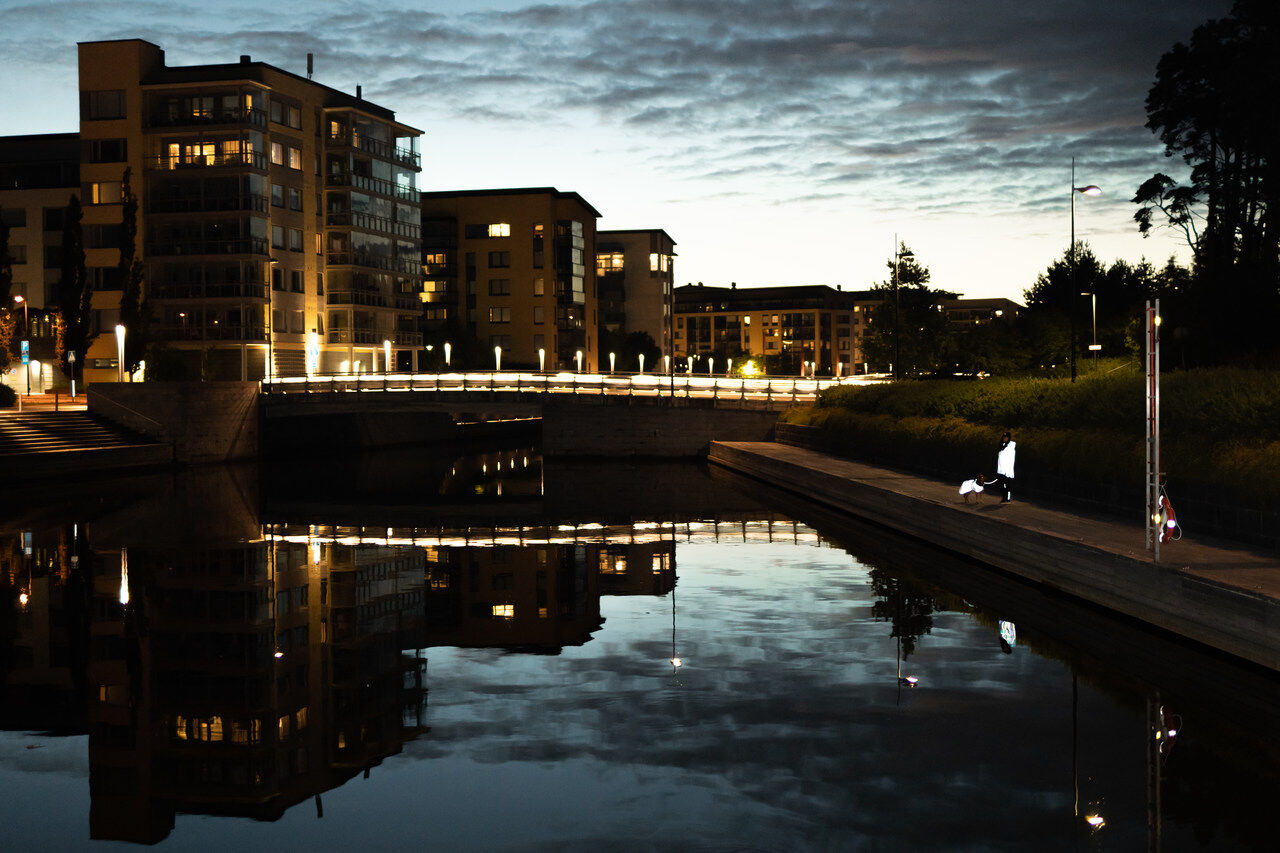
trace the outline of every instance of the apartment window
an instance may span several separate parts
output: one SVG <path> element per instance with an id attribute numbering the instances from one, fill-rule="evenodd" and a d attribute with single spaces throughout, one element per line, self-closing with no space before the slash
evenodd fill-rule
<path id="1" fill-rule="evenodd" d="M 273 226 L 271 228 L 271 244 L 272 248 L 281 249 L 285 248 L 285 230 L 283 226 Z"/>
<path id="2" fill-rule="evenodd" d="M 468 239 L 480 239 L 488 237 L 506 237 L 510 236 L 510 227 L 509 223 L 493 223 L 491 224 L 467 224 L 464 229 L 464 236 Z"/>
<path id="3" fill-rule="evenodd" d="M 287 126 L 297 129 L 301 129 L 302 125 L 300 108 L 289 106 L 286 110 L 285 118 Z"/>
<path id="4" fill-rule="evenodd" d="M 546 336 L 543 334 L 534 334 L 534 349 L 537 350 L 545 349 L 545 344 Z"/>
<path id="5" fill-rule="evenodd" d="M 84 243 L 85 248 L 119 248 L 122 235 L 122 226 L 118 224 L 107 224 L 103 225 L 83 225 Z"/>
<path id="6" fill-rule="evenodd" d="M 323 235 L 319 232 L 314 233 L 314 248 L 315 254 L 319 255 L 323 253 Z"/>
<path id="7" fill-rule="evenodd" d="M 509 323 L 511 320 L 511 307 L 491 307 L 489 310 L 489 323 Z"/>
<path id="8" fill-rule="evenodd" d="M 289 246 L 289 251 L 302 252 L 304 248 L 303 232 L 300 229 L 288 228 Z"/>
<path id="9" fill-rule="evenodd" d="M 659 256 L 656 252 L 649 255 L 650 263 L 650 271 L 655 272 L 659 271 Z"/>
<path id="10" fill-rule="evenodd" d="M 446 254 L 442 252 L 440 253 L 433 253 L 425 255 L 423 263 L 427 265 L 446 265 Z"/>
<path id="11" fill-rule="evenodd" d="M 545 285 L 543 277 L 534 279 L 533 296 L 545 296 Z"/>
<path id="12" fill-rule="evenodd" d="M 112 267 L 86 267 L 86 276 L 90 289 L 96 291 L 121 290 L 120 267 Z"/>
<path id="13" fill-rule="evenodd" d="M 61 207 L 43 208 L 43 231 L 62 231 L 64 224 L 65 208 Z M 7 209 L 3 213 L 8 214 Z"/>
<path id="14" fill-rule="evenodd" d="M 105 182 L 95 182 L 88 184 L 85 194 L 86 200 L 91 204 L 119 204 L 122 200 L 122 181 L 107 181 Z"/>
<path id="15" fill-rule="evenodd" d="M 270 118 L 272 122 L 279 123 L 283 123 L 284 109 L 284 103 L 273 99 L 270 104 Z"/>
<path id="16" fill-rule="evenodd" d="M 512 345 L 512 336 L 507 334 L 495 335 L 490 336 L 490 347 L 500 347 L 504 350 L 509 350 Z"/>
<path id="17" fill-rule="evenodd" d="M 302 334 L 304 331 L 304 312 L 301 310 L 295 310 L 290 312 L 289 319 L 289 332 L 293 334 Z M 301 287 L 301 273 L 299 273 L 299 287 Z M 305 594 L 307 588 L 303 587 L 301 591 Z"/>
<path id="18" fill-rule="evenodd" d="M 511 253 L 507 251 L 488 252 L 488 266 L 491 268 L 510 268 L 510 257 Z"/>
<path id="19" fill-rule="evenodd" d="M 533 227 L 533 241 L 532 245 L 533 253 L 533 268 L 542 268 L 544 264 L 544 227 L 542 223 L 535 223 Z"/>
<path id="20" fill-rule="evenodd" d="M 23 265 L 27 263 L 27 247 L 24 245 L 9 245 L 9 254 L 11 261 L 14 265 Z"/>
<path id="21" fill-rule="evenodd" d="M 684 317 L 677 317 L 677 328 L 684 328 Z"/>
<path id="22" fill-rule="evenodd" d="M 303 211 L 302 193 L 300 189 L 291 187 L 287 189 L 288 200 L 290 209 L 296 211 Z"/>
<path id="23" fill-rule="evenodd" d="M 277 165 L 284 165 L 285 159 L 285 147 L 282 143 L 276 142 L 271 142 L 271 163 Z"/>
<path id="24" fill-rule="evenodd" d="M 271 279 L 272 289 L 276 291 L 283 291 L 283 271 L 278 267 L 272 267 L 271 272 Z"/>
<path id="25" fill-rule="evenodd" d="M 304 286 L 303 271 L 299 270 L 290 270 L 290 288 L 292 292 L 301 293 L 305 292 Z"/>
<path id="26" fill-rule="evenodd" d="M 122 162 L 126 161 L 127 139 L 117 138 L 115 139 L 104 139 L 90 140 L 88 144 L 88 160 L 92 163 L 111 163 Z"/>
<path id="27" fill-rule="evenodd" d="M 285 204 L 285 188 L 281 185 L 272 183 L 271 188 L 271 206 L 284 208 Z"/>
<path id="28" fill-rule="evenodd" d="M 543 324 L 545 321 L 545 309 L 541 306 L 535 306 L 533 309 L 533 320 L 534 324 Z"/>
<path id="29" fill-rule="evenodd" d="M 510 279 L 490 279 L 488 283 L 488 291 L 490 296 L 505 296 L 510 295 L 511 290 L 510 285 Z"/>
<path id="30" fill-rule="evenodd" d="M 488 226 L 488 237 L 506 237 L 510 236 L 510 223 L 493 223 Z"/>
<path id="31" fill-rule="evenodd" d="M 620 252 L 597 254 L 597 272 L 600 274 L 605 274 L 612 271 L 622 270 L 624 267 L 624 254 Z"/>
<path id="32" fill-rule="evenodd" d="M 6 226 L 12 228 L 21 228 L 26 226 L 27 222 L 27 214 L 25 208 L 14 207 L 12 208 L 0 208 L 0 221 Z"/>
<path id="33" fill-rule="evenodd" d="M 323 277 L 323 273 L 316 273 L 315 281 L 316 283 L 316 293 L 319 295 L 323 295 L 324 291 Z"/>
<path id="34" fill-rule="evenodd" d="M 126 117 L 126 99 L 124 90 L 81 91 L 81 118 L 87 120 L 98 120 L 121 119 Z"/>
<path id="35" fill-rule="evenodd" d="M 300 171 L 302 170 L 302 153 L 299 148 L 288 147 L 288 168 Z"/>

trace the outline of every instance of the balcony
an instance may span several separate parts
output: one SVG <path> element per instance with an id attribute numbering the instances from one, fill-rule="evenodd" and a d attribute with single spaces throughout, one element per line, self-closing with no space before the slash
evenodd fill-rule
<path id="1" fill-rule="evenodd" d="M 414 187 L 367 176 L 350 174 L 326 175 L 326 186 L 333 187 L 352 187 L 399 200 L 418 202 L 418 191 Z"/>
<path id="2" fill-rule="evenodd" d="M 239 167 L 266 170 L 268 161 L 262 152 L 252 152 L 166 154 L 152 155 L 145 160 L 147 169 L 164 171 L 194 169 Z"/>
<path id="3" fill-rule="evenodd" d="M 422 333 L 414 331 L 395 331 L 391 338 L 393 345 L 401 346 L 418 347 L 422 346 Z"/>
<path id="4" fill-rule="evenodd" d="M 155 128 L 172 129 L 176 128 L 197 127 L 205 128 L 210 127 L 246 125 L 264 129 L 268 123 L 266 113 L 263 109 L 236 107 L 223 109 L 219 108 L 206 111 L 190 112 L 179 114 L 152 114 L 147 122 L 148 129 Z"/>
<path id="5" fill-rule="evenodd" d="M 198 325 L 166 325 L 159 328 L 159 335 L 161 339 L 175 341 L 228 341 L 265 342 L 267 338 L 265 326 L 246 326 L 221 324 L 216 322 L 202 327 Z"/>
<path id="6" fill-rule="evenodd" d="M 155 198 L 148 201 L 145 208 L 146 214 L 169 214 L 173 213 L 242 211 L 251 212 L 267 212 L 267 198 L 263 195 L 241 195 L 222 197 L 171 197 Z"/>
<path id="7" fill-rule="evenodd" d="M 389 333 L 375 329 L 330 329 L 327 333 L 327 342 L 339 344 L 380 344 L 389 337 Z"/>
<path id="8" fill-rule="evenodd" d="M 380 307 L 388 307 L 389 302 L 386 296 L 376 291 L 330 291 L 326 296 L 329 305 L 360 305 Z"/>
<path id="9" fill-rule="evenodd" d="M 246 237 L 228 240 L 177 240 L 161 241 L 147 244 L 147 256 L 152 257 L 214 255 L 267 255 L 267 240 L 262 238 Z"/>
<path id="10" fill-rule="evenodd" d="M 326 225 L 333 227 L 352 227 L 414 239 L 419 239 L 421 234 L 421 228 L 419 224 L 404 222 L 355 211 L 349 212 L 332 212 L 327 214 Z"/>
<path id="11" fill-rule="evenodd" d="M 152 284 L 150 297 L 159 300 L 218 299 L 267 299 L 267 285 L 261 284 L 238 283 L 193 285 L 170 283 Z"/>
<path id="12" fill-rule="evenodd" d="M 420 171 L 420 155 L 410 149 L 400 148 L 391 143 L 359 134 L 355 134 L 344 131 L 330 132 L 328 139 L 329 146 L 353 147 L 370 154 L 383 160 L 387 160 Z"/>
<path id="13" fill-rule="evenodd" d="M 413 275 L 421 276 L 421 265 L 418 261 L 391 257 L 365 252 L 328 252 L 326 256 L 326 263 L 331 266 L 360 266 Z"/>

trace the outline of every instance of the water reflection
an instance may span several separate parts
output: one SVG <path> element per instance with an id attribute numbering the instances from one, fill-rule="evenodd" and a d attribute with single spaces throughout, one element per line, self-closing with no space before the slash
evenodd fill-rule
<path id="1" fill-rule="evenodd" d="M 204 846 L 228 843 L 229 821 L 175 829 L 178 815 L 233 815 L 288 824 L 289 836 L 252 835 L 257 843 L 385 843 L 431 829 L 448 846 L 627 846 L 630 838 L 663 846 L 959 847 L 1069 849 L 1078 842 L 1100 847 L 1268 845 L 1271 829 L 1251 803 L 1280 792 L 1273 732 L 1280 716 L 1276 679 L 875 528 L 827 515 L 793 497 L 681 465 L 545 466 L 534 448 L 513 447 L 412 465 L 386 457 L 343 461 L 341 501 L 332 482 L 240 471 L 194 472 L 83 503 L 73 514 L 46 508 L 0 528 L 0 724 L 5 730 L 87 735 L 89 838 L 153 843 L 169 837 Z M 355 796 L 344 783 L 382 766 L 373 811 L 335 824 L 332 798 Z M 504 836 L 474 802 L 508 801 L 514 830 Z M 517 820 L 520 798 L 536 798 L 546 823 Z M 530 795 L 530 791 L 575 790 L 572 808 Z M 634 808 L 640 797 L 665 815 L 651 825 Z M 330 799 L 325 830 L 308 830 L 298 817 L 323 817 Z M 406 787 L 442 810 L 402 803 Z"/>

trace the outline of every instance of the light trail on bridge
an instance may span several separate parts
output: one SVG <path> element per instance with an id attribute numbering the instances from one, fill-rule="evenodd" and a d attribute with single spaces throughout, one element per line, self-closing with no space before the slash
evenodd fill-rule
<path id="1" fill-rule="evenodd" d="M 466 372 L 434 374 L 389 373 L 339 374 L 267 378 L 262 381 L 263 392 L 290 394 L 376 391 L 421 392 L 480 392 L 624 396 L 659 398 L 663 397 L 713 399 L 763 403 L 813 401 L 820 391 L 833 386 L 876 384 L 887 380 L 879 376 L 835 378 L 777 378 L 642 374 L 497 371 L 470 371 Z"/>

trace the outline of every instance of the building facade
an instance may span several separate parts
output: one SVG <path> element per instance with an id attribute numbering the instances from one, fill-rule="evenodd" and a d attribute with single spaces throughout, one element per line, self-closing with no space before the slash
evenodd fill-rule
<path id="1" fill-rule="evenodd" d="M 675 241 L 662 229 L 600 231 L 597 236 L 596 271 L 599 300 L 600 334 L 626 335 L 637 332 L 647 333 L 665 356 L 673 353 L 672 301 L 674 286 Z"/>
<path id="2" fill-rule="evenodd" d="M 595 371 L 599 363 L 598 309 L 595 268 L 587 259 L 595 253 L 597 210 L 578 194 L 546 187 L 538 188 L 422 192 L 426 327 L 465 330 L 479 339 L 485 353 L 484 366 L 491 366 L 495 347 L 502 351 L 502 366 L 576 370 L 580 356 L 582 370 Z"/>
<path id="3" fill-rule="evenodd" d="M 79 192 L 80 145 L 76 133 L 0 137 L 0 220 L 8 230 L 8 251 L 12 275 L 8 301 L 0 307 L 11 326 L 14 339 L 29 341 L 31 359 L 40 365 L 25 371 L 16 363 L 4 377 L 5 383 L 25 394 L 29 379 L 33 390 L 43 390 L 63 384 L 62 373 L 55 369 L 55 334 L 49 311 L 60 276 L 63 217 L 71 195 Z"/>
<path id="4" fill-rule="evenodd" d="M 817 374 L 842 376 L 865 372 L 861 344 L 869 309 L 881 301 L 873 291 L 848 291 L 824 285 L 741 288 L 691 285 L 675 288 L 675 352 L 677 361 L 688 358 L 764 356 L 789 373 L 810 372 L 815 364 Z"/>
<path id="5" fill-rule="evenodd" d="M 1023 309 L 1023 305 L 1006 298 L 961 298 L 947 299 L 943 301 L 943 309 L 951 325 L 957 329 L 975 325 L 982 325 L 998 319 L 1013 320 Z"/>
<path id="6" fill-rule="evenodd" d="M 85 365 L 87 381 L 114 379 L 115 342 L 110 334 L 119 316 L 121 286 L 111 273 L 119 265 L 124 175 L 139 203 L 136 246 L 146 268 L 145 289 L 155 315 L 153 337 L 176 347 L 190 366 L 211 378 L 232 379 L 385 368 L 384 345 L 389 341 L 395 365 L 410 367 L 420 344 L 421 241 L 416 183 L 420 131 L 396 121 L 393 111 L 243 55 L 238 63 L 169 67 L 159 46 L 137 39 L 79 44 L 81 175 L 85 247 L 98 338 Z"/>

